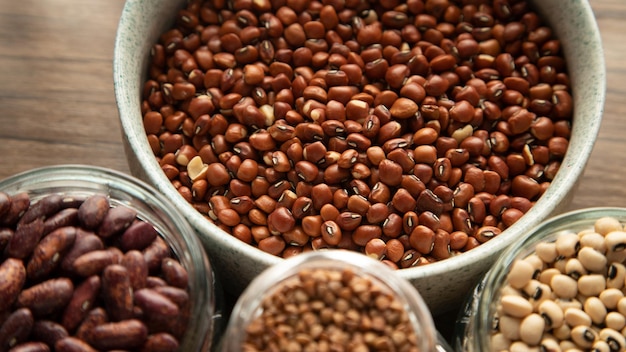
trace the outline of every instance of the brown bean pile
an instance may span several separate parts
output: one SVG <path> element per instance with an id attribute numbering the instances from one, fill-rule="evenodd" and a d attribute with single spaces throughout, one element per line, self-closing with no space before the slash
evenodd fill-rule
<path id="1" fill-rule="evenodd" d="M 329 269 L 306 269 L 278 284 L 274 290 L 263 298 L 259 308 L 260 313 L 245 326 L 244 351 L 407 351 L 419 351 L 416 335 L 404 306 L 390 291 L 366 275 L 357 275 L 350 269 L 337 270 Z"/>
<path id="2" fill-rule="evenodd" d="M 606 216 L 597 218 L 590 227 L 577 232 L 570 230 L 561 230 L 552 234 L 555 240 L 539 242 L 528 256 L 514 260 L 508 272 L 504 284 L 499 290 L 494 327 L 491 333 L 491 351 L 528 351 L 536 349 L 544 351 L 626 351 L 626 250 L 626 228 L 617 218 Z"/>
<path id="3" fill-rule="evenodd" d="M 560 42 L 524 0 L 378 0 L 267 0 L 195 1 L 177 13 L 175 25 L 163 34 L 152 49 L 143 95 L 142 114 L 148 141 L 164 172 L 182 196 L 210 220 L 238 239 L 277 256 L 287 257 L 309 250 L 332 247 L 356 250 L 381 259 L 394 268 L 404 268 L 438 261 L 479 246 L 518 220 L 546 190 L 559 168 L 569 143 L 573 100 Z"/>
<path id="4" fill-rule="evenodd" d="M 176 351 L 186 328 L 189 314 L 188 273 L 178 260 L 174 258 L 167 243 L 161 238 L 152 224 L 138 218 L 136 211 L 122 205 L 112 207 L 105 195 L 94 195 L 81 199 L 61 194 L 50 194 L 33 203 L 26 192 L 10 196 L 0 191 L 0 351 L 96 351 L 101 350 Z"/>

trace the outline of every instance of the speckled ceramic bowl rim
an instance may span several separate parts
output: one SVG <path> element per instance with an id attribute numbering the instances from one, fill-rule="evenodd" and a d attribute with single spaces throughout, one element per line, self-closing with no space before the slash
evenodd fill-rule
<path id="1" fill-rule="evenodd" d="M 562 163 L 560 171 L 544 194 L 521 220 L 493 239 L 477 248 L 454 257 L 422 267 L 418 267 L 398 270 L 401 276 L 410 280 L 418 280 L 428 277 L 442 277 L 452 269 L 469 268 L 480 263 L 490 262 L 520 234 L 524 233 L 548 217 L 555 214 L 564 199 L 570 198 L 585 167 L 598 134 L 604 108 L 604 96 L 606 88 L 605 66 L 600 34 L 590 5 L 586 2 L 567 2 L 550 0 L 541 2 L 540 14 L 550 13 L 552 17 L 548 22 L 558 38 L 577 38 L 561 42 L 568 61 L 575 103 L 574 121 L 569 149 Z M 279 263 L 282 259 L 266 253 L 252 246 L 243 246 L 239 240 L 227 234 L 208 221 L 181 197 L 162 172 L 148 144 L 141 122 L 142 118 L 138 98 L 141 89 L 136 77 L 145 77 L 146 62 L 135 59 L 141 56 L 136 50 L 149 51 L 151 42 L 132 37 L 136 33 L 150 33 L 155 39 L 160 27 L 148 18 L 142 21 L 142 15 L 152 3 L 140 0 L 128 0 L 124 8 L 117 34 L 115 45 L 113 66 L 115 94 L 124 134 L 127 139 L 127 153 L 132 153 L 139 165 L 130 165 L 133 173 L 153 184 L 180 208 L 195 228 L 204 236 L 211 236 L 212 245 L 223 246 L 223 250 L 235 253 L 245 253 L 246 258 L 242 258 L 242 266 L 252 262 L 260 268 Z M 173 1 L 161 10 L 173 13 L 177 8 Z M 482 272 L 489 268 L 482 266 Z"/>

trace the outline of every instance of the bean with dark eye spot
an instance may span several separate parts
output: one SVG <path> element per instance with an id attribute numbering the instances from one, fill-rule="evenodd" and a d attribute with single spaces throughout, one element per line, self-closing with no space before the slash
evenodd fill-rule
<path id="1" fill-rule="evenodd" d="M 492 226 L 484 226 L 480 228 L 479 228 L 474 235 L 474 236 L 479 242 L 483 243 L 488 241 L 501 233 L 501 231 L 499 228 Z"/>

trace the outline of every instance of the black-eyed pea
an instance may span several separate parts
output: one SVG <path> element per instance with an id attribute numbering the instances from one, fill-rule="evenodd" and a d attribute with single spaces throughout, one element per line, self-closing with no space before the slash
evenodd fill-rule
<path id="1" fill-rule="evenodd" d="M 577 280 L 582 276 L 588 274 L 587 270 L 579 260 L 575 258 L 571 258 L 564 261 L 566 262 L 565 266 L 565 274 L 573 278 L 573 279 Z"/>
<path id="2" fill-rule="evenodd" d="M 582 275 L 577 283 L 578 291 L 581 294 L 588 297 L 591 296 L 598 296 L 606 287 L 606 280 L 604 275 L 598 274 Z"/>
<path id="3" fill-rule="evenodd" d="M 582 303 L 579 301 L 575 299 L 567 299 L 559 298 L 554 301 L 561 307 L 561 309 L 564 311 L 568 309 L 569 308 L 573 308 L 582 309 Z"/>
<path id="4" fill-rule="evenodd" d="M 511 340 L 508 338 L 502 333 L 496 333 L 491 336 L 491 348 L 494 350 L 498 351 L 502 351 L 509 350 L 511 344 Z"/>
<path id="5" fill-rule="evenodd" d="M 552 279 L 552 277 L 561 273 L 558 269 L 554 268 L 548 268 L 540 273 L 538 277 L 538 280 L 543 283 L 549 285 Z"/>
<path id="6" fill-rule="evenodd" d="M 540 257 L 535 254 L 531 254 L 526 257 L 523 260 L 531 264 L 535 270 L 535 275 L 542 270 L 545 269 L 545 263 Z"/>
<path id="7" fill-rule="evenodd" d="M 563 324 L 564 320 L 564 313 L 560 306 L 555 302 L 551 300 L 545 300 L 538 306 L 537 311 L 544 320 L 547 327 L 554 329 L 559 327 Z"/>
<path id="8" fill-rule="evenodd" d="M 562 274 L 558 274 L 553 276 L 550 282 L 550 287 L 557 297 L 564 298 L 574 298 L 578 293 L 577 281 L 569 276 Z"/>
<path id="9" fill-rule="evenodd" d="M 567 232 L 562 234 L 557 238 L 555 242 L 557 253 L 561 256 L 567 258 L 575 256 L 579 248 L 580 244 L 579 238 L 576 233 L 571 232 Z"/>
<path id="10" fill-rule="evenodd" d="M 512 343 L 508 350 L 509 352 L 513 352 L 513 351 L 517 352 L 528 351 L 526 352 L 531 351 L 531 348 L 528 344 L 521 341 L 516 341 Z"/>
<path id="11" fill-rule="evenodd" d="M 544 332 L 545 326 L 545 321 L 540 315 L 536 313 L 532 313 L 524 318 L 521 322 L 520 327 L 520 339 L 524 342 L 531 346 L 538 345 L 542 338 Z"/>
<path id="12" fill-rule="evenodd" d="M 605 241 L 608 251 L 623 251 L 626 247 L 626 232 L 622 230 L 617 231 L 611 231 L 605 235 Z"/>
<path id="13" fill-rule="evenodd" d="M 505 338 L 511 341 L 516 341 L 520 339 L 520 332 L 521 318 L 512 317 L 507 315 L 504 315 L 499 318 L 498 326 L 501 333 Z"/>
<path id="14" fill-rule="evenodd" d="M 598 334 L 599 340 L 604 341 L 609 345 L 611 351 L 623 351 L 626 347 L 626 338 L 618 331 L 608 328 L 603 328 Z"/>
<path id="15" fill-rule="evenodd" d="M 565 274 L 566 272 L 567 257 L 560 257 L 557 261 L 553 263 L 553 267 L 559 271 L 560 273 Z"/>
<path id="16" fill-rule="evenodd" d="M 581 238 L 581 239 L 589 234 L 594 233 L 596 233 L 594 229 L 590 228 L 585 228 L 587 229 L 583 229 L 577 232 L 578 237 Z"/>
<path id="17" fill-rule="evenodd" d="M 561 351 L 558 340 L 556 338 L 552 337 L 544 337 L 539 344 L 539 345 L 541 351 L 560 352 Z"/>
<path id="18" fill-rule="evenodd" d="M 519 290 L 515 289 L 509 285 L 506 285 L 502 287 L 501 292 L 502 296 L 508 296 L 506 295 L 517 296 L 523 296 L 522 292 Z"/>
<path id="19" fill-rule="evenodd" d="M 522 290 L 528 298 L 531 303 L 533 307 L 537 307 L 541 303 L 546 300 L 551 299 L 552 295 L 552 291 L 549 285 L 540 282 L 536 280 L 531 280 Z"/>
<path id="20" fill-rule="evenodd" d="M 580 249 L 577 257 L 580 262 L 585 268 L 591 272 L 601 272 L 605 270 L 607 264 L 607 260 L 606 256 L 601 253 L 590 247 L 584 247 Z"/>
<path id="21" fill-rule="evenodd" d="M 517 341 L 512 343 L 510 347 L 509 352 L 539 352 L 539 348 L 535 346 L 532 347 L 525 343 L 521 341 Z"/>
<path id="22" fill-rule="evenodd" d="M 532 279 L 535 272 L 535 268 L 529 262 L 522 260 L 517 260 L 512 265 L 508 275 L 507 280 L 508 284 L 515 288 L 520 289 L 526 285 Z"/>
<path id="23" fill-rule="evenodd" d="M 557 259 L 558 255 L 556 248 L 555 242 L 539 242 L 535 248 L 535 253 L 543 262 L 548 263 L 553 263 Z"/>
<path id="24" fill-rule="evenodd" d="M 580 243 L 582 248 L 587 247 L 593 248 L 595 250 L 603 254 L 605 254 L 607 250 L 606 244 L 603 236 L 595 232 L 589 232 L 580 237 Z"/>
<path id="25" fill-rule="evenodd" d="M 566 324 L 562 324 L 562 325 L 552 330 L 552 335 L 556 338 L 561 341 L 566 341 L 570 339 L 571 333 L 571 328 Z"/>
<path id="26" fill-rule="evenodd" d="M 607 271 L 606 288 L 615 288 L 620 290 L 623 288 L 626 278 L 626 268 L 623 264 L 619 263 L 613 263 L 608 267 Z"/>
<path id="27" fill-rule="evenodd" d="M 610 263 L 622 263 L 626 262 L 626 250 L 622 250 L 616 251 L 607 250 L 606 254 L 607 262 Z"/>
<path id="28" fill-rule="evenodd" d="M 569 308 L 564 311 L 564 319 L 565 323 L 571 327 L 581 326 L 592 327 L 592 322 L 591 318 L 586 312 L 581 309 L 577 308 Z"/>
<path id="29" fill-rule="evenodd" d="M 528 300 L 521 296 L 511 295 L 506 295 L 501 298 L 501 304 L 503 312 L 508 315 L 515 317 L 521 318 L 526 316 L 531 313 L 533 309 L 532 304 Z"/>
<path id="30" fill-rule="evenodd" d="M 591 347 L 595 341 L 597 337 L 597 333 L 591 328 L 587 326 L 582 325 L 572 328 L 571 335 L 572 340 L 578 347 L 586 349 Z"/>
<path id="31" fill-rule="evenodd" d="M 607 326 L 606 327 L 617 331 L 621 331 L 625 326 L 626 328 L 626 317 L 625 317 L 621 314 L 617 312 L 608 312 L 604 320 L 604 326 Z"/>
<path id="32" fill-rule="evenodd" d="M 589 316 L 594 324 L 599 325 L 603 323 L 607 315 L 607 310 L 602 301 L 597 297 L 588 297 L 585 301 L 583 305 L 583 309 Z"/>
<path id="33" fill-rule="evenodd" d="M 616 231 L 620 231 L 624 229 L 624 226 L 620 223 L 618 219 L 613 217 L 607 216 L 606 217 L 602 217 L 596 220 L 594 224 L 594 231 L 602 235 L 606 235 L 611 232 Z"/>
<path id="34" fill-rule="evenodd" d="M 624 293 L 620 289 L 614 288 L 608 288 L 600 293 L 599 298 L 607 309 L 613 310 L 617 308 L 618 303 L 620 299 L 624 297 Z"/>
<path id="35" fill-rule="evenodd" d="M 565 340 L 567 341 L 561 341 L 559 344 L 560 347 L 562 351 L 573 352 L 583 352 L 583 350 L 578 347 L 574 342 L 570 340 Z"/>
<path id="36" fill-rule="evenodd" d="M 607 342 L 601 340 L 597 340 L 592 346 L 591 350 L 595 352 L 611 352 L 611 348 L 608 344 Z"/>

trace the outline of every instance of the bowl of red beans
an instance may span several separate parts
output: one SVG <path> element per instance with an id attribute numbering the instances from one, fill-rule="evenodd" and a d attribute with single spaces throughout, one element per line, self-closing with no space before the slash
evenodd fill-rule
<path id="1" fill-rule="evenodd" d="M 115 91 L 128 161 L 132 174 L 148 182 L 174 202 L 195 229 L 227 291 L 237 295 L 264 269 L 305 252 L 339 248 L 355 251 L 380 260 L 417 288 L 434 314 L 458 307 L 466 294 L 514 239 L 567 206 L 591 153 L 602 120 L 606 78 L 601 40 L 592 10 L 587 2 L 496 0 L 276 0 L 152 1 L 128 0 L 120 19 L 113 60 Z"/>

